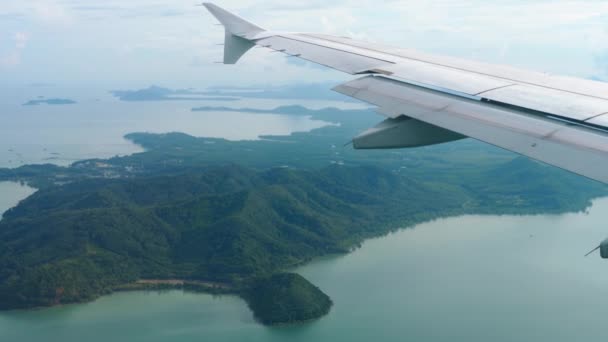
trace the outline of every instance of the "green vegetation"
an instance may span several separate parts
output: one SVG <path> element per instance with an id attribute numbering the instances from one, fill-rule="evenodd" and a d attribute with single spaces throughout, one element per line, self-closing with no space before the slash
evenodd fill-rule
<path id="1" fill-rule="evenodd" d="M 260 278 L 253 280 L 244 297 L 255 316 L 260 322 L 267 325 L 296 323 L 318 318 L 328 313 L 332 305 L 331 299 L 319 289 L 313 285 L 300 275 L 292 273 L 279 273 L 268 277 Z"/>
<path id="2" fill-rule="evenodd" d="M 585 210 L 591 199 L 607 194 L 604 186 L 560 170 L 470 140 L 417 149 L 381 151 L 354 151 L 340 145 L 358 132 L 378 121 L 378 117 L 366 110 L 341 111 L 336 109 L 310 110 L 300 107 L 282 107 L 270 112 L 305 116 L 341 124 L 285 137 L 265 137 L 261 140 L 232 142 L 220 139 L 197 138 L 182 134 L 131 134 L 127 137 L 145 147 L 146 152 L 125 157 L 77 162 L 69 167 L 42 165 L 0 170 L 0 180 L 25 181 L 41 189 L 6 213 L 0 224 L 0 309 L 26 308 L 87 301 L 114 290 L 179 286 L 204 290 L 204 284 L 224 284 L 220 290 L 237 293 L 247 299 L 261 321 L 269 323 L 305 320 L 327 312 L 326 298 L 304 280 L 292 275 L 275 275 L 320 256 L 351 251 L 365 239 L 436 218 L 465 214 L 518 214 L 559 213 Z M 268 305 L 282 305 L 276 317 L 270 309 L 258 303 L 256 293 L 271 299 Z M 304 297 L 314 298 L 307 307 L 297 306 Z M 156 283 L 140 282 L 146 279 L 160 280 Z"/>
<path id="3" fill-rule="evenodd" d="M 251 278 L 270 274 L 295 266 L 318 256 L 349 251 L 367 237 L 384 234 L 394 229 L 445 216 L 470 213 L 529 213 L 583 210 L 591 197 L 603 194 L 603 190 L 585 186 L 579 179 L 521 158 L 481 173 L 459 173 L 461 185 L 414 181 L 403 175 L 373 167 L 351 167 L 335 166 L 313 171 L 274 168 L 266 171 L 256 171 L 235 166 L 211 167 L 178 175 L 111 180 L 107 179 L 87 180 L 42 189 L 7 212 L 0 224 L 0 309 L 24 308 L 90 300 L 121 285 L 141 279 L 188 279 L 227 283 L 238 289 Z M 526 170 L 527 182 L 518 188 L 513 186 L 522 180 L 517 170 Z"/>

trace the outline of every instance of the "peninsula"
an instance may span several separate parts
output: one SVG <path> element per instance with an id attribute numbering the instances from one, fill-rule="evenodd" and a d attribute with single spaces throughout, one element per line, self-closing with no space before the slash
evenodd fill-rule
<path id="1" fill-rule="evenodd" d="M 198 138 L 179 133 L 165 134 L 130 133 L 127 137 L 145 147 L 146 151 L 130 156 L 78 162 L 69 167 L 31 165 L 13 169 L 0 169 L 0 180 L 26 181 L 40 190 L 6 213 L 0 224 L 0 309 L 28 308 L 89 301 L 112 291 L 174 287 L 216 293 L 235 293 L 245 299 L 261 323 L 268 324 L 292 323 L 316 318 L 328 312 L 332 300 L 302 277 L 285 274 L 297 266 L 324 255 L 346 253 L 360 245 L 363 240 L 436 218 L 466 214 L 528 214 L 582 211 L 590 205 L 591 199 L 608 194 L 606 187 L 560 170 L 471 141 L 414 150 L 357 152 L 335 146 L 374 118 L 365 110 L 343 111 L 335 109 L 314 110 L 288 107 L 276 110 L 288 115 L 305 115 L 340 124 L 286 137 L 266 137 L 262 140 L 233 142 L 220 139 Z"/>

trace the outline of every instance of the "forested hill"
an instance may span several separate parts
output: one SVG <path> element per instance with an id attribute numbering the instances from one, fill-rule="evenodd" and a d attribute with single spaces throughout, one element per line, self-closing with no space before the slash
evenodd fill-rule
<path id="1" fill-rule="evenodd" d="M 469 140 L 416 149 L 377 151 L 357 151 L 339 146 L 362 130 L 374 124 L 379 119 L 367 110 L 342 111 L 335 109 L 311 110 L 299 107 L 283 107 L 274 111 L 289 115 L 305 115 L 340 124 L 286 137 L 267 137 L 254 141 L 233 141 L 194 137 L 179 133 L 165 134 L 131 134 L 126 137 L 146 148 L 145 152 L 123 157 L 76 162 L 69 167 L 46 165 L 28 165 L 13 169 L 0 169 L 0 180 L 24 181 L 40 190 L 6 213 L 0 224 L 0 309 L 25 308 L 86 301 L 115 290 L 184 284 L 193 288 L 217 283 L 220 292 L 231 291 L 244 296 L 261 322 L 289 322 L 309 319 L 327 313 L 332 301 L 301 277 L 277 274 L 318 256 L 349 251 L 367 238 L 435 218 L 464 214 L 515 214 L 560 213 L 586 209 L 591 199 L 608 194 L 604 186 L 560 170 Z"/>
<path id="2" fill-rule="evenodd" d="M 237 288 L 255 277 L 272 274 L 324 254 L 346 252 L 366 238 L 437 217 L 467 213 L 519 213 L 558 212 L 584 209 L 592 197 L 603 194 L 603 189 L 551 168 L 545 168 L 522 158 L 497 167 L 477 172 L 454 171 L 461 185 L 430 181 L 420 182 L 403 175 L 373 167 L 353 167 L 335 166 L 309 171 L 284 168 L 256 171 L 232 165 L 204 168 L 177 175 L 114 180 L 104 179 L 80 181 L 65 185 L 44 188 L 7 212 L 0 224 L 0 309 L 42 306 L 90 300 L 119 286 L 140 279 L 189 279 L 228 283 Z M 513 187 L 520 179 L 515 170 L 530 168 L 536 171 L 527 173 L 530 188 Z"/>

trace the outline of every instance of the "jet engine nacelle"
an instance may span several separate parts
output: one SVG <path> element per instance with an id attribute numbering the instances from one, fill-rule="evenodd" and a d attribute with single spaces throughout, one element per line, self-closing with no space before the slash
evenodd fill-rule
<path id="1" fill-rule="evenodd" d="M 587 256 L 595 251 L 599 249 L 601 258 L 606 259 L 608 259 L 608 238 L 607 238 L 597 247 L 590 252 L 585 256 Z"/>
<path id="2" fill-rule="evenodd" d="M 386 149 L 395 148 L 416 147 L 437 144 L 467 138 L 457 133 L 405 116 L 398 116 L 400 117 L 387 119 L 376 126 L 364 132 L 353 139 L 353 145 L 355 149 Z"/>
<path id="3" fill-rule="evenodd" d="M 608 239 L 606 239 L 600 244 L 599 248 L 600 252 L 600 256 L 604 259 L 608 259 Z"/>

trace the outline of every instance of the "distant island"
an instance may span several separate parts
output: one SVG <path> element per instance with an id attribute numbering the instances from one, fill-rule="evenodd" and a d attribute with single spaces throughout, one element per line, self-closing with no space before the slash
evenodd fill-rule
<path id="1" fill-rule="evenodd" d="M 76 104 L 77 102 L 73 100 L 68 99 L 52 98 L 50 99 L 37 99 L 31 100 L 23 104 L 23 106 L 32 106 L 44 104 L 51 105 L 67 105 Z"/>
<path id="2" fill-rule="evenodd" d="M 312 110 L 299 105 L 294 105 L 290 106 L 283 106 L 272 109 L 237 108 L 221 106 L 204 106 L 192 108 L 192 111 L 197 112 L 239 112 L 259 114 L 278 114 L 298 116 L 310 116 L 321 119 L 324 114 L 331 112 L 340 112 L 340 110 L 336 108 L 326 108 L 319 110 Z"/>
<path id="3" fill-rule="evenodd" d="M 112 90 L 110 93 L 122 101 L 128 101 L 132 102 L 137 101 L 177 101 L 181 100 L 198 101 L 238 101 L 239 97 L 229 96 L 208 96 L 207 94 L 189 89 L 183 89 L 173 90 L 166 88 L 155 86 L 151 86 L 147 88 L 136 90 Z"/>
<path id="4" fill-rule="evenodd" d="M 272 87 L 265 86 L 253 87 L 211 87 L 204 92 L 209 95 L 228 95 L 237 96 L 245 98 L 284 99 L 324 100 L 326 101 L 357 102 L 359 101 L 336 92 L 327 91 L 336 85 L 329 83 L 313 83 L 309 84 L 301 84 Z"/>
<path id="5" fill-rule="evenodd" d="M 31 308 L 92 300 L 113 291 L 175 288 L 221 294 L 234 293 L 245 299 L 259 321 L 265 324 L 293 323 L 320 317 L 330 311 L 331 299 L 301 276 L 289 274 L 290 270 L 317 257 L 350 252 L 368 238 L 438 218 L 466 214 L 531 214 L 572 212 L 585 210 L 594 198 L 608 194 L 606 186 L 471 140 L 411 150 L 355 151 L 341 144 L 380 119 L 368 110 L 310 109 L 299 107 L 285 107 L 264 111 L 305 116 L 340 124 L 282 137 L 268 137 L 255 141 L 234 141 L 194 137 L 180 133 L 157 134 L 135 133 L 126 136 L 147 151 L 129 156 L 81 161 L 67 167 L 51 165 L 28 165 L 13 169 L 0 169 L 0 180 L 24 181 L 40 190 L 9 211 L 0 223 L 0 309 Z"/>
<path id="6" fill-rule="evenodd" d="M 154 85 L 144 89 L 126 90 L 112 90 L 109 92 L 122 101 L 152 101 L 185 100 L 230 101 L 237 101 L 243 98 L 286 99 L 301 99 L 352 102 L 356 100 L 338 93 L 327 91 L 333 86 L 329 84 L 304 84 L 272 88 L 264 87 L 213 87 L 205 90 L 185 89 L 171 89 Z"/>

